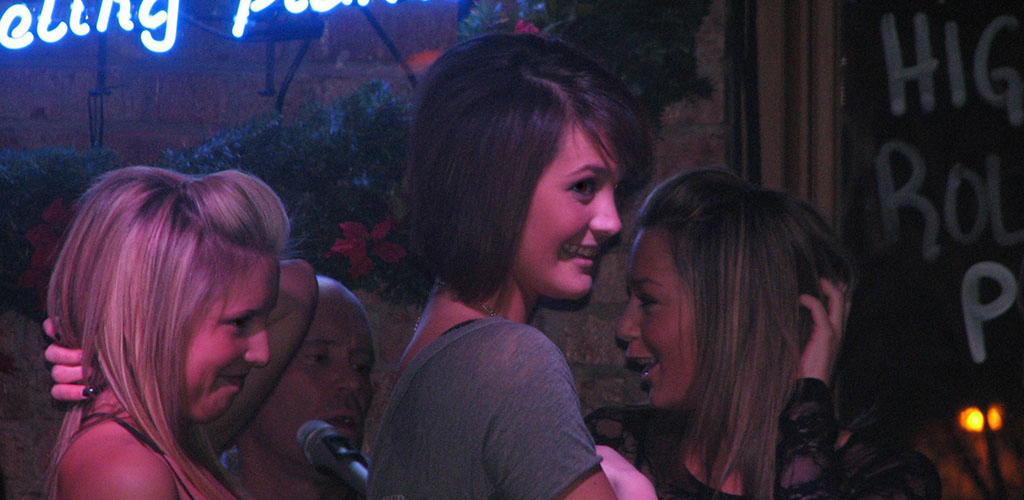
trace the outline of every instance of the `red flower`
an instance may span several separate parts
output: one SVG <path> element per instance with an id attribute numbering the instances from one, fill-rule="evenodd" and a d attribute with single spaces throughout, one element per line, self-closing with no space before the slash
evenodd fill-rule
<path id="1" fill-rule="evenodd" d="M 391 229 L 392 225 L 390 218 L 376 225 L 369 235 L 370 239 L 374 241 L 382 241 L 386 236 Z"/>
<path id="2" fill-rule="evenodd" d="M 18 278 L 19 286 L 34 289 L 40 301 L 40 310 L 44 309 L 45 300 L 49 278 L 59 250 L 60 240 L 60 234 L 67 228 L 74 214 L 73 210 L 65 206 L 62 198 L 57 198 L 43 210 L 41 216 L 44 222 L 26 232 L 25 237 L 33 248 L 29 269 L 25 270 Z"/>
<path id="3" fill-rule="evenodd" d="M 406 250 L 401 245 L 386 241 L 381 241 L 374 245 L 373 250 L 374 254 L 378 256 L 382 261 L 390 263 L 396 263 L 406 256 Z"/>
<path id="4" fill-rule="evenodd" d="M 517 21 L 514 29 L 514 33 L 526 33 L 539 34 L 539 29 L 532 23 L 521 19 Z"/>
<path id="5" fill-rule="evenodd" d="M 364 224 L 357 222 L 346 222 L 338 224 L 343 232 L 343 237 L 347 239 L 366 238 L 368 234 Z"/>
<path id="6" fill-rule="evenodd" d="M 352 279 L 357 279 L 363 276 L 369 275 L 371 273 L 375 266 L 372 260 L 368 257 L 364 257 L 362 260 L 352 260 L 349 269 L 349 273 Z"/>
<path id="7" fill-rule="evenodd" d="M 36 290 L 41 302 L 45 301 L 45 292 L 48 284 L 49 272 L 31 268 L 24 271 L 19 277 L 17 282 L 19 286 Z"/>
<path id="8" fill-rule="evenodd" d="M 48 206 L 42 211 L 42 219 L 57 229 L 61 231 L 69 225 L 72 219 L 74 214 L 73 210 L 65 206 L 62 198 L 57 198 Z"/>
<path id="9" fill-rule="evenodd" d="M 327 258 L 342 254 L 350 259 L 349 275 L 353 280 L 370 274 L 375 267 L 375 263 L 370 258 L 368 253 L 372 251 L 381 261 L 394 264 L 406 256 L 406 250 L 401 245 L 384 240 L 392 228 L 392 222 L 389 218 L 375 226 L 372 231 L 368 231 L 362 223 L 350 221 L 339 224 L 343 234 L 342 238 L 338 238 L 326 255 Z"/>
<path id="10" fill-rule="evenodd" d="M 45 224 L 40 224 L 26 232 L 25 237 L 33 247 L 33 252 L 31 258 L 30 267 L 39 269 L 50 268 L 54 263 L 56 254 L 59 250 L 60 237 L 52 226 Z"/>
<path id="11" fill-rule="evenodd" d="M 363 237 L 358 237 L 354 238 L 346 236 L 343 238 L 337 238 L 329 252 L 329 256 L 334 255 L 343 255 L 348 257 L 353 261 L 361 260 L 367 256 L 367 240 Z"/>

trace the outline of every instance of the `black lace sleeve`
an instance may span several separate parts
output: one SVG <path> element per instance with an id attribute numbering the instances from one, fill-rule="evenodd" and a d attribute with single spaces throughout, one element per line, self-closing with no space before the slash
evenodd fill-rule
<path id="1" fill-rule="evenodd" d="M 793 397 L 780 419 L 780 436 L 777 450 L 775 496 L 776 500 L 853 499 L 862 500 L 937 500 L 940 493 L 939 481 L 934 466 L 922 455 L 913 452 L 895 450 L 880 442 L 873 442 L 854 433 L 846 444 L 836 451 L 835 446 L 838 430 L 829 389 L 822 381 L 815 379 L 800 379 Z"/>
<path id="2" fill-rule="evenodd" d="M 822 381 L 815 379 L 799 379 L 793 398 L 779 419 L 779 442 L 777 447 L 775 493 L 776 500 L 817 499 L 839 498 L 839 473 L 834 447 L 838 430 L 832 407 L 830 391 Z"/>

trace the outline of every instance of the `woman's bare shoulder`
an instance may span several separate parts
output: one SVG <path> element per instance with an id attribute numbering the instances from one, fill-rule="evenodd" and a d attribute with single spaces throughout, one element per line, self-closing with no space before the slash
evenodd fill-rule
<path id="1" fill-rule="evenodd" d="M 95 425 L 84 431 L 76 438 L 62 458 L 58 471 L 58 499 L 69 500 L 90 498 L 174 500 L 178 498 L 175 477 L 170 467 L 161 455 L 147 447 L 114 421 L 107 421 Z"/>

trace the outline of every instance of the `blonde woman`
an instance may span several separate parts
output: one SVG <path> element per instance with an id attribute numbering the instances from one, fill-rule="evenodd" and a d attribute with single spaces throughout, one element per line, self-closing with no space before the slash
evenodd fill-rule
<path id="1" fill-rule="evenodd" d="M 53 453 L 48 483 L 48 498 L 166 499 L 235 498 L 241 494 L 219 466 L 214 450 L 238 430 L 226 413 L 245 386 L 251 370 L 268 364 L 271 348 L 267 332 L 271 311 L 278 301 L 280 265 L 290 226 L 280 199 L 261 180 L 235 170 L 194 177 L 149 167 L 130 167 L 105 174 L 84 195 L 60 253 L 50 284 L 48 302 L 51 329 L 61 346 L 81 350 L 81 369 L 91 397 L 70 406 Z M 304 331 L 317 290 L 308 266 L 299 268 L 297 292 L 301 306 L 288 321 L 303 323 L 294 331 Z M 217 420 L 224 429 L 213 444 L 202 424 Z M 245 406 L 252 407 L 263 395 L 248 395 Z M 71 386 L 55 386 L 55 395 Z"/>

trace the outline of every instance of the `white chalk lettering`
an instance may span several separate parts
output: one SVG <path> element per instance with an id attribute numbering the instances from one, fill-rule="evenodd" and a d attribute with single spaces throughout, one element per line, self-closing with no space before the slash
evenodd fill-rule
<path id="1" fill-rule="evenodd" d="M 935 109 L 934 84 L 933 73 L 938 68 L 939 62 L 932 54 L 926 14 L 918 12 L 914 17 L 914 38 L 917 64 L 909 67 L 904 66 L 894 13 L 887 13 L 882 16 L 880 29 L 882 34 L 884 55 L 887 69 L 891 113 L 895 116 L 901 116 L 907 112 L 906 88 L 907 82 L 917 80 L 921 107 L 927 112 Z"/>
<path id="2" fill-rule="evenodd" d="M 878 24 L 885 66 L 889 111 L 893 117 L 905 116 L 913 107 L 920 116 L 936 112 L 938 105 L 959 109 L 973 105 L 1016 127 L 1024 127 L 1024 69 L 1002 63 L 1006 51 L 1018 52 L 1022 36 L 1018 18 L 1011 15 L 999 15 L 984 19 L 964 32 L 976 34 L 976 40 L 964 40 L 957 20 L 930 19 L 924 12 L 918 12 L 900 19 L 893 13 L 882 13 Z M 1003 166 L 999 154 L 984 151 L 971 162 L 956 158 L 945 174 L 945 186 L 941 193 L 936 187 L 941 179 L 932 178 L 921 151 L 907 141 L 893 138 L 880 147 L 874 161 L 881 224 L 885 241 L 892 245 L 901 238 L 901 224 L 911 224 L 915 240 L 917 229 L 921 231 L 921 256 L 925 262 L 937 262 L 945 245 L 977 246 L 991 225 L 991 239 L 1000 247 L 1024 245 L 1024 219 L 1014 203 L 1003 207 L 1003 168 L 1019 169 L 1021 165 Z M 985 332 L 986 324 L 1005 314 L 1020 297 L 1019 292 L 1024 283 L 1018 283 L 1014 272 L 999 262 L 985 261 L 972 264 L 962 276 L 960 299 L 970 356 L 974 363 L 983 363 L 987 358 Z M 943 63 L 948 83 L 948 103 L 940 87 L 936 93 L 936 72 Z M 938 52 L 932 50 L 940 35 L 943 43 Z M 948 233 L 950 240 L 939 241 L 939 232 Z M 916 88 L 917 99 L 908 96 Z"/>
<path id="3" fill-rule="evenodd" d="M 1002 67 L 988 70 L 988 63 L 991 47 L 996 35 L 1004 29 L 1015 30 L 1018 26 L 1018 20 L 1011 16 L 999 16 L 988 25 L 981 35 L 974 59 L 974 71 L 975 83 L 981 96 L 993 106 L 1006 108 L 1008 120 L 1012 126 L 1021 126 L 1024 122 L 1024 103 L 1022 103 L 1022 85 L 1020 73 L 1010 67 Z M 992 85 L 993 80 L 1006 86 L 1006 91 L 1001 94 L 997 93 Z"/>
<path id="4" fill-rule="evenodd" d="M 1003 214 L 1000 156 L 988 153 L 985 158 L 985 177 L 957 162 L 947 173 L 943 200 L 942 225 L 953 240 L 963 245 L 977 243 L 987 224 L 991 223 L 993 237 L 998 245 L 1005 247 L 1024 244 L 1024 228 L 1007 230 Z M 922 258 L 931 263 L 939 256 L 941 248 L 938 242 L 940 220 L 938 211 L 932 202 L 921 193 L 927 173 L 927 168 L 919 151 L 908 143 L 895 139 L 884 144 L 877 155 L 875 163 L 881 218 L 886 241 L 891 243 L 898 240 L 900 232 L 900 208 L 913 208 L 920 214 L 924 223 L 922 242 Z M 977 202 L 967 231 L 961 226 L 960 209 L 960 200 L 966 186 Z M 910 176 L 906 182 L 897 188 L 893 166 L 895 158 L 903 158 L 895 163 L 910 165 Z"/>
<path id="5" fill-rule="evenodd" d="M 1012 271 L 1000 263 L 988 261 L 983 261 L 975 264 L 969 268 L 962 279 L 961 290 L 961 302 L 964 319 L 969 350 L 973 361 L 980 364 L 985 361 L 987 355 L 985 347 L 984 330 L 984 323 L 1005 313 L 1012 305 L 1016 299 L 1018 285 Z M 985 278 L 995 281 L 1000 286 L 1000 293 L 996 298 L 987 303 L 981 303 L 980 285 Z"/>
<path id="6" fill-rule="evenodd" d="M 987 155 L 986 160 L 986 170 L 988 189 L 989 210 L 993 228 L 993 235 L 997 243 L 1002 246 L 1012 246 L 1017 244 L 1024 243 L 1024 229 L 1008 232 L 1003 223 L 1003 218 L 1001 198 L 1000 158 L 995 155 Z"/>
<path id="7" fill-rule="evenodd" d="M 951 102 L 955 108 L 962 108 L 966 103 L 967 98 L 965 74 L 960 43 L 958 26 L 955 22 L 949 21 L 944 24 L 946 53 L 948 62 L 947 69 L 949 80 L 951 95 Z"/>
<path id="8" fill-rule="evenodd" d="M 961 244 L 966 245 L 977 242 L 985 228 L 986 214 L 986 206 L 983 199 L 986 194 L 984 182 L 976 172 L 966 169 L 959 163 L 954 165 L 948 174 L 943 208 L 944 219 L 946 230 L 954 240 Z M 964 180 L 969 185 L 977 202 L 972 225 L 970 231 L 964 232 L 960 226 L 957 210 L 960 188 Z"/>
<path id="9" fill-rule="evenodd" d="M 895 242 L 898 238 L 900 231 L 899 208 L 908 207 L 918 210 L 924 219 L 924 231 L 922 245 L 923 258 L 927 261 L 933 261 L 939 256 L 940 248 L 937 242 L 939 226 L 939 215 L 930 201 L 919 194 L 925 178 L 926 168 L 920 153 L 911 145 L 899 140 L 891 140 L 882 146 L 876 158 L 876 174 L 882 220 L 886 241 Z M 892 157 L 897 153 L 908 161 L 911 168 L 911 175 L 906 184 L 896 190 L 892 161 Z"/>
<path id="10" fill-rule="evenodd" d="M 888 13 L 881 15 L 880 28 L 886 69 L 890 110 L 892 116 L 902 116 L 908 112 L 907 86 L 914 81 L 917 85 L 921 110 L 925 113 L 936 111 L 936 99 L 934 74 L 941 62 L 933 53 L 928 16 L 923 11 L 913 14 L 914 66 L 905 65 L 903 56 L 905 52 L 901 44 L 895 14 Z M 989 68 L 993 48 L 1002 35 L 1015 32 L 1019 26 L 1018 18 L 1003 14 L 989 22 L 979 37 L 972 58 L 972 80 L 979 96 L 992 107 L 1005 111 L 1008 122 L 1015 127 L 1024 126 L 1024 82 L 1019 70 L 1008 66 Z M 946 21 L 943 25 L 944 44 L 949 86 L 950 104 L 955 108 L 963 108 L 968 101 L 967 80 L 959 27 L 955 21 Z M 1018 40 L 1010 40 L 1006 45 L 1016 48 Z"/>

